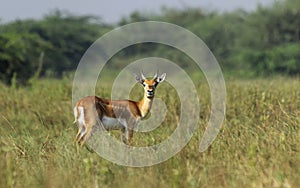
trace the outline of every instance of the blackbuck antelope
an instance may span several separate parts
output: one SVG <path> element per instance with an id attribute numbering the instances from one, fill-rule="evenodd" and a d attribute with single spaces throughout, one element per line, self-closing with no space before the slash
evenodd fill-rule
<path id="1" fill-rule="evenodd" d="M 75 121 L 78 125 L 78 132 L 76 136 L 75 141 L 83 145 L 90 136 L 92 132 L 93 126 L 103 126 L 104 129 L 109 130 L 121 130 L 121 137 L 122 141 L 126 144 L 131 144 L 134 128 L 136 126 L 140 119 L 144 118 L 150 111 L 154 96 L 157 85 L 165 79 L 167 73 L 163 73 L 160 77 L 157 72 L 152 79 L 147 79 L 141 72 L 141 76 L 136 75 L 136 81 L 143 85 L 144 90 L 144 94 L 143 98 L 139 101 L 125 100 L 110 100 L 102 98 L 95 96 L 88 96 L 83 98 L 76 103 L 74 110 Z"/>

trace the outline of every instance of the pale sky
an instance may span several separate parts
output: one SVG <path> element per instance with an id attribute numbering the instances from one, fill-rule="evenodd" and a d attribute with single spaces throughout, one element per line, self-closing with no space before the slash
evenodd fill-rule
<path id="1" fill-rule="evenodd" d="M 0 16 L 1 22 L 8 22 L 16 19 L 33 18 L 41 18 L 46 14 L 56 9 L 65 10 L 78 15 L 95 15 L 101 17 L 104 22 L 109 23 L 117 23 L 123 16 L 127 16 L 132 12 L 136 10 L 148 13 L 159 13 L 162 6 L 173 8 L 196 7 L 200 7 L 207 10 L 230 11 L 239 8 L 251 11 L 251 10 L 255 10 L 258 4 L 265 6 L 269 5 L 276 0 L 153 0 L 149 1 L 137 0 L 107 0 L 109 1 L 99 0 L 49 0 L 45 1 L 41 0 L 0 0 Z"/>

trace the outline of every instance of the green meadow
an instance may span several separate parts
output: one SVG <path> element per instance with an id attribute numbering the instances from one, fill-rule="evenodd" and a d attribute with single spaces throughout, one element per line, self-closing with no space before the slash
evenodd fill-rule
<path id="1" fill-rule="evenodd" d="M 201 154 L 198 150 L 199 144 L 205 130 L 210 114 L 210 95 L 206 82 L 195 83 L 199 96 L 201 111 L 199 115 L 198 127 L 191 140 L 182 150 L 169 160 L 149 167 L 137 168 L 120 166 L 102 158 L 87 147 L 79 147 L 74 141 L 77 129 L 76 125 L 72 123 L 74 119 L 72 107 L 72 79 L 67 77 L 61 80 L 51 79 L 46 79 L 34 82 L 30 86 L 20 87 L 1 85 L 0 96 L 0 187 L 149 187 L 293 187 L 300 187 L 300 101 L 299 78 L 277 78 L 244 80 L 226 79 L 227 94 L 226 119 L 218 135 L 211 146 Z M 133 145 L 152 145 L 160 142 L 169 136 L 176 127 L 173 116 L 180 114 L 179 107 L 180 103 L 176 97 L 176 91 L 171 89 L 170 85 L 163 83 L 157 89 L 157 96 L 167 102 L 168 111 L 164 121 L 158 129 L 145 133 L 135 132 L 133 139 Z M 131 96 L 134 100 L 142 96 L 142 88 L 138 86 L 133 88 Z M 98 96 L 109 97 L 109 86 L 104 86 L 96 92 Z M 119 139 L 118 132 L 113 131 L 112 135 Z"/>

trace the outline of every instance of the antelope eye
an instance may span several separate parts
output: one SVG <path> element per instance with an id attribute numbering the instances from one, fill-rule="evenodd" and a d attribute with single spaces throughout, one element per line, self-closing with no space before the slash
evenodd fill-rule
<path id="1" fill-rule="evenodd" d="M 146 86 L 147 85 L 143 82 L 142 84 L 144 88 Z"/>

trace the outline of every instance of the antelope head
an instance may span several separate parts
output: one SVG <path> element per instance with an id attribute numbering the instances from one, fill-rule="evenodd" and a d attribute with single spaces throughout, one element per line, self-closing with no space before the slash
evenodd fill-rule
<path id="1" fill-rule="evenodd" d="M 163 82 L 166 76 L 166 73 L 161 74 L 163 75 L 158 76 L 158 72 L 154 75 L 152 79 L 147 79 L 141 71 L 141 76 L 137 76 L 136 74 L 136 80 L 143 86 L 145 94 L 147 98 L 152 99 L 154 97 L 155 91 L 156 88 L 159 83 Z"/>

